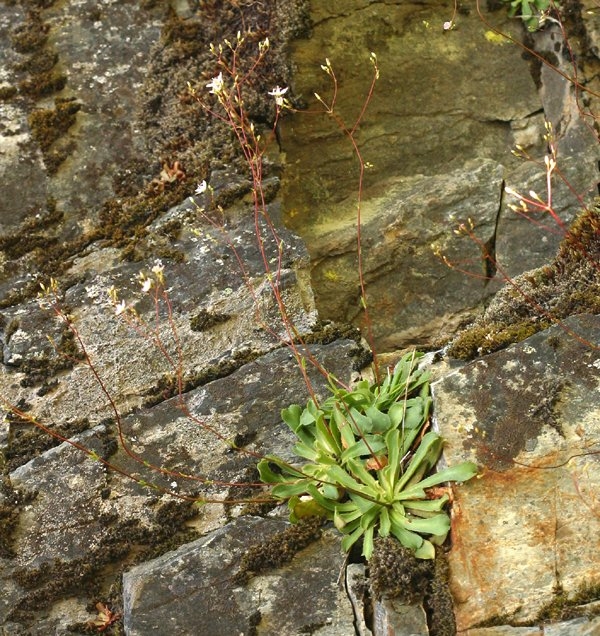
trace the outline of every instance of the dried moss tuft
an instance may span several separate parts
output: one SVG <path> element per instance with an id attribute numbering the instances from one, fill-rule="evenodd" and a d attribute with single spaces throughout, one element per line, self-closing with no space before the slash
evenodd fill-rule
<path id="1" fill-rule="evenodd" d="M 375 542 L 374 550 L 369 565 L 369 572 L 372 593 L 375 598 L 397 598 L 403 602 L 409 604 L 421 601 L 424 597 L 433 573 L 433 566 L 431 562 L 416 558 L 411 550 L 401 545 L 397 540 L 390 538 L 378 538 Z"/>
<path id="2" fill-rule="evenodd" d="M 13 47 L 18 53 L 29 53 L 37 50 L 43 47 L 48 38 L 49 26 L 42 21 L 39 12 L 35 11 L 30 11 L 25 23 L 17 27 L 12 31 L 11 36 Z"/>
<path id="3" fill-rule="evenodd" d="M 241 559 L 239 570 L 235 578 L 238 583 L 243 583 L 253 576 L 271 569 L 280 567 L 292 560 L 297 553 L 321 537 L 322 527 L 324 519 L 320 517 L 307 517 L 265 541 L 248 549 Z"/>
<path id="4" fill-rule="evenodd" d="M 43 155 L 47 170 L 51 174 L 55 174 L 61 164 L 74 148 L 74 144 L 66 144 L 60 148 L 52 148 L 54 143 L 60 139 L 76 121 L 76 114 L 81 108 L 81 104 L 77 103 L 74 98 L 55 98 L 55 109 L 41 109 L 33 111 L 29 116 L 28 121 L 33 137 L 39 145 Z"/>

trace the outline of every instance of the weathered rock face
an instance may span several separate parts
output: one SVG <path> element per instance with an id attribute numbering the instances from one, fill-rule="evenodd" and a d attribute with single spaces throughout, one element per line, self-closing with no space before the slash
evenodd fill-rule
<path id="1" fill-rule="evenodd" d="M 198 383 L 211 367 L 213 376 L 225 365 L 235 368 L 277 346 L 287 335 L 264 270 L 263 258 L 255 236 L 254 222 L 245 208 L 241 222 L 219 229 L 189 217 L 195 206 L 189 202 L 171 211 L 154 229 L 158 234 L 166 224 L 176 222 L 183 227 L 172 244 L 185 258 L 185 263 L 165 263 L 166 283 L 169 287 L 170 320 L 165 302 L 160 303 L 158 317 L 151 295 L 140 294 L 139 271 L 150 273 L 150 266 L 119 262 L 114 249 L 100 250 L 75 262 L 71 271 L 79 278 L 66 292 L 60 304 L 68 309 L 94 366 L 106 383 L 105 387 L 118 409 L 130 410 L 156 394 L 159 382 L 182 371 L 185 382 Z M 96 378 L 84 365 L 58 378 L 50 378 L 52 368 L 65 364 L 64 356 L 47 340 L 49 335 L 64 349 L 61 339 L 70 330 L 35 300 L 5 311 L 4 362 L 4 399 L 14 404 L 25 399 L 32 415 L 55 421 L 70 421 L 86 415 L 94 423 L 114 413 Z M 279 236 L 289 256 L 280 273 L 282 297 L 299 334 L 310 332 L 317 322 L 308 280 L 308 258 L 304 248 L 293 235 L 282 231 Z M 138 325 L 138 331 L 116 314 L 107 292 L 114 287 L 128 306 L 133 306 L 148 326 Z M 279 243 L 265 235 L 263 245 L 267 259 L 276 258 Z M 236 259 L 224 237 L 238 246 L 237 254 L 246 267 L 245 275 L 236 267 Z M 157 336 L 170 354 L 180 357 L 169 362 L 157 341 Z M 30 387 L 43 385 L 38 396 Z M 149 335 L 146 339 L 139 332 L 143 327 Z"/>
<path id="2" fill-rule="evenodd" d="M 555 70 L 526 58 L 520 45 L 501 38 L 492 27 L 520 40 L 517 23 L 506 21 L 504 10 L 484 14 L 485 25 L 474 10 L 464 7 L 453 17 L 457 28 L 445 31 L 441 25 L 452 18 L 451 9 L 438 3 L 344 3 L 314 2 L 314 37 L 296 44 L 293 53 L 298 66 L 293 89 L 308 102 L 309 112 L 283 121 L 282 137 L 288 163 L 284 191 L 288 221 L 305 239 L 314 261 L 313 280 L 318 309 L 324 317 L 348 320 L 365 327 L 358 290 L 355 241 L 346 238 L 356 225 L 356 195 L 359 173 L 351 145 L 330 116 L 313 114 L 324 109 L 312 95 L 315 90 L 327 103 L 332 92 L 331 78 L 320 70 L 326 56 L 331 60 L 338 81 L 335 112 L 351 130 L 367 95 L 373 71 L 368 61 L 369 50 L 377 52 L 381 78 L 355 136 L 367 168 L 363 186 L 363 255 L 370 309 L 378 346 L 387 349 L 417 342 L 436 343 L 473 315 L 505 279 L 542 264 L 554 255 L 563 230 L 545 211 L 527 220 L 507 207 L 516 201 L 502 192 L 504 184 L 526 195 L 533 189 L 546 201 L 544 118 L 552 124 L 558 151 L 559 176 L 553 178 L 553 207 L 566 226 L 597 191 L 599 154 L 596 137 L 590 125 L 594 118 L 582 108 L 581 94 Z M 574 76 L 573 64 L 558 27 L 533 36 L 530 45 L 568 77 Z M 474 240 L 457 241 L 452 232 L 470 218 L 474 225 Z M 592 81 L 598 60 L 589 60 L 579 79 Z M 532 161 L 515 158 L 510 152 L 517 144 Z M 456 270 L 440 264 L 438 249 Z M 485 174 L 485 166 L 497 166 L 492 178 Z M 483 251 L 493 259 L 482 263 Z"/>
<path id="3" fill-rule="evenodd" d="M 453 262 L 467 261 L 478 276 L 483 277 L 485 263 L 481 247 L 467 237 L 457 236 L 447 229 L 473 218 L 476 234 L 483 245 L 493 239 L 502 195 L 503 168 L 494 161 L 478 160 L 448 174 L 432 177 L 423 176 L 392 180 L 380 186 L 380 192 L 371 196 L 363 205 L 362 243 L 365 278 L 375 341 L 384 350 L 452 335 L 460 323 L 472 316 L 472 309 L 499 287 L 496 283 L 480 284 L 460 271 L 452 271 L 433 251 L 438 251 Z M 355 296 L 358 287 L 355 227 L 341 221 L 311 228 L 304 237 L 311 248 L 313 279 L 317 277 L 319 310 L 328 316 L 340 312 L 346 319 L 365 324 Z M 468 184 L 462 179 L 468 171 L 470 176 Z M 347 206 L 352 209 L 354 201 L 348 201 Z"/>
<path id="4" fill-rule="evenodd" d="M 447 441 L 445 456 L 449 464 L 470 456 L 482 467 L 481 477 L 458 488 L 453 521 L 454 542 L 449 556 L 458 630 L 466 630 L 483 623 L 524 623 L 562 615 L 559 608 L 596 599 L 598 586 L 598 559 L 600 466 L 597 460 L 597 444 L 600 434 L 600 358 L 596 349 L 600 338 L 599 317 L 582 315 L 565 321 L 563 327 L 555 326 L 505 350 L 473 362 L 449 374 L 433 386 L 437 423 Z"/>
<path id="5" fill-rule="evenodd" d="M 4 195 L 0 200 L 0 396 L 15 408 L 0 431 L 2 482 L 0 490 L 0 628 L 3 634 L 85 634 L 114 622 L 129 634 L 309 633 L 332 636 L 386 631 L 434 632 L 431 611 L 368 598 L 368 581 L 356 574 L 351 601 L 339 586 L 344 560 L 333 528 L 293 529 L 262 501 L 246 503 L 260 493 L 255 467 L 257 458 L 272 452 L 291 459 L 292 436 L 280 419 L 280 408 L 308 398 L 302 363 L 312 358 L 345 382 L 369 359 L 354 330 L 319 323 L 309 278 L 312 270 L 322 308 L 358 322 L 350 191 L 354 186 L 353 165 L 330 137 L 322 153 L 312 143 L 323 133 L 295 131 L 311 145 L 297 156 L 315 172 L 290 181 L 285 214 L 277 197 L 281 170 L 272 151 L 263 168 L 272 227 L 255 221 L 247 169 L 227 129 L 188 96 L 187 81 L 202 87 L 221 70 L 207 46 L 243 31 L 252 53 L 267 34 L 274 54 L 246 95 L 250 116 L 268 133 L 275 109 L 267 89 L 292 83 L 284 52 L 290 38 L 306 30 L 303 0 L 263 3 L 178 0 L 170 2 L 24 0 L 0 4 L 0 170 Z M 435 3 L 352 3 L 315 5 L 315 30 L 289 96 L 295 101 L 324 88 L 303 74 L 329 55 L 340 72 L 339 109 L 349 121 L 353 115 L 346 97 L 363 94 L 366 85 L 349 57 L 348 34 L 357 48 L 379 52 L 383 85 L 357 138 L 375 169 L 365 180 L 363 241 L 376 338 L 386 348 L 447 335 L 496 289 L 496 282 L 472 283 L 430 257 L 435 249 L 481 274 L 483 249 L 451 235 L 455 224 L 473 219 L 475 234 L 510 274 L 543 261 L 554 249 L 555 237 L 524 233 L 531 224 L 509 221 L 501 184 L 543 192 L 543 169 L 517 166 L 507 149 L 514 142 L 543 155 L 541 106 L 555 125 L 564 172 L 578 193 L 587 193 L 596 180 L 596 145 L 590 145 L 570 86 L 542 67 L 539 94 L 517 49 L 487 39 L 474 16 L 459 15 L 455 32 L 435 27 L 450 16 Z M 482 608 L 505 604 L 513 621 L 570 615 L 541 613 L 548 600 L 586 603 L 597 590 L 575 597 L 584 579 L 597 586 L 593 552 L 598 483 L 593 455 L 579 455 L 555 470 L 548 466 L 596 442 L 597 362 L 591 352 L 553 332 L 521 345 L 520 362 L 533 364 L 515 399 L 509 391 L 516 373 L 491 356 L 441 381 L 435 400 L 452 461 L 473 454 L 487 469 L 480 481 L 459 489 L 454 552 L 450 555 L 458 626 L 468 628 L 485 619 Z M 310 207 L 320 208 L 329 189 L 343 214 L 312 229 L 307 250 L 297 236 L 281 227 L 286 214 L 293 226 L 301 210 L 298 188 L 308 191 Z M 553 561 L 530 568 L 543 582 L 519 609 L 512 589 L 528 578 L 513 566 L 527 536 L 526 553 Z M 159 258 L 164 266 L 169 300 L 156 312 L 151 293 L 141 294 L 139 272 L 148 276 Z M 526 527 L 506 498 L 480 522 L 499 483 L 512 485 L 536 528 Z M 40 307 L 35 295 L 50 276 L 57 278 L 65 321 Z M 456 417 L 470 405 L 457 390 L 474 402 L 463 426 L 477 426 L 492 441 L 457 434 Z M 126 312 L 117 317 L 107 294 L 112 287 L 143 322 Z M 517 435 L 500 415 L 521 416 L 525 408 L 527 436 Z M 572 325 L 597 344 L 596 323 L 590 317 Z M 567 220 L 574 210 L 557 184 L 555 206 Z M 318 395 L 325 391 L 326 378 L 308 365 L 308 379 Z M 555 30 L 540 37 L 539 50 L 562 48 Z M 490 548 L 500 537 L 514 552 L 503 562 Z M 295 162 L 288 125 L 279 132 L 290 163 Z M 487 583 L 469 569 L 479 547 Z M 213 191 L 189 200 L 199 181 L 207 178 Z M 589 542 L 567 555 L 574 529 Z M 482 405 L 475 382 L 490 385 L 489 405 Z M 583 623 L 566 623 L 568 634 L 585 633 Z M 324 172 L 337 159 L 343 167 L 330 179 Z M 502 533 L 516 518 L 524 534 Z M 32 424 L 32 419 L 69 443 L 62 443 Z M 275 290 L 284 301 L 288 323 L 282 320 Z M 499 382 L 508 387 L 498 404 L 494 389 Z M 401 83 L 408 98 L 399 99 L 394 89 Z M 563 585 L 564 598 L 552 593 L 555 583 Z M 537 539 L 548 528 L 551 543 Z M 393 66 L 406 73 L 398 82 Z"/>
<path id="6" fill-rule="evenodd" d="M 340 550 L 340 537 L 330 530 L 323 533 L 320 539 L 301 552 L 290 565 L 279 568 L 275 574 L 255 574 L 247 586 L 241 585 L 239 568 L 247 551 L 259 542 L 264 546 L 263 560 L 267 560 L 289 524 L 281 520 L 247 517 L 235 521 L 203 538 L 159 559 L 131 570 L 124 576 L 124 592 L 125 630 L 132 636 L 142 636 L 152 634 L 168 625 L 170 632 L 183 635 L 208 634 L 290 634 L 309 633 L 321 635 L 350 634 L 354 631 L 353 616 L 348 597 L 336 584 L 332 574 L 344 567 L 344 559 Z M 308 605 L 297 601 L 303 598 L 311 598 L 315 601 Z M 294 550 L 294 537 L 290 537 L 289 549 Z"/>
<path id="7" fill-rule="evenodd" d="M 289 457 L 293 439 L 279 417 L 280 408 L 307 398 L 293 389 L 302 387 L 296 362 L 284 347 L 258 358 L 229 375 L 185 394 L 186 417 L 177 398 L 137 411 L 122 421 L 119 428 L 124 444 L 117 450 L 115 431 L 107 422 L 73 439 L 76 443 L 125 473 L 108 470 L 98 461 L 93 461 L 67 442 L 9 473 L 13 493 L 3 497 L 3 505 L 8 506 L 12 497 L 30 498 L 12 530 L 10 549 L 14 556 L 2 560 L 3 595 L 0 621 L 27 622 L 28 612 L 35 612 L 36 634 L 48 633 L 57 628 L 57 617 L 39 611 L 61 598 L 72 598 L 74 608 L 61 617 L 62 624 L 77 624 L 95 590 L 96 579 L 105 567 L 108 576 L 132 561 L 137 551 L 145 552 L 173 540 L 181 542 L 221 527 L 240 513 L 242 505 L 219 505 L 224 499 L 245 499 L 257 493 L 255 464 L 258 456 L 273 453 Z M 361 351 L 353 341 L 338 341 L 329 345 L 312 347 L 310 353 L 340 378 L 349 378 Z M 154 624 L 152 594 L 143 593 L 143 603 L 125 606 L 133 633 L 151 633 L 145 626 Z M 199 512 L 188 503 L 158 496 L 127 476 L 178 495 L 206 499 L 212 502 Z M 201 627 L 196 600 L 185 613 L 176 592 L 173 601 L 186 617 L 179 633 L 194 633 L 193 626 Z M 338 539 L 328 538 L 320 546 L 332 555 L 325 559 L 327 576 L 334 576 L 329 568 L 334 552 L 341 568 Z M 300 561 L 302 576 L 296 568 L 289 576 L 310 586 L 312 566 Z M 318 609 L 313 622 L 324 621 L 338 603 L 334 594 L 324 609 Z M 242 529 L 247 548 L 268 535 L 266 528 L 254 533 Z M 201 574 L 185 559 L 187 571 L 180 574 L 188 585 Z M 204 554 L 213 537 L 209 536 L 186 549 Z M 242 604 L 248 616 L 260 608 L 249 609 L 260 592 L 253 592 Z M 274 546 L 270 558 L 285 562 L 285 548 Z M 258 521 L 279 532 L 285 525 L 282 521 Z M 347 625 L 351 613 L 338 609 L 340 625 Z M 325 379 L 311 373 L 316 390 L 322 391 Z M 162 561 L 141 567 L 143 571 L 162 570 Z M 233 549 L 228 559 L 233 568 L 240 554 Z M 279 609 L 271 620 L 284 627 Z M 234 528 L 218 531 L 220 537 L 236 532 Z M 318 546 L 311 547 L 315 559 L 322 558 Z M 222 552 L 213 555 L 215 564 L 223 556 Z M 324 587 L 335 589 L 328 578 Z M 223 603 L 229 602 L 227 593 L 222 594 Z M 231 633 L 226 628 L 214 634 Z M 232 443 L 241 450 L 233 452 Z M 255 523 L 241 520 L 240 525 Z"/>

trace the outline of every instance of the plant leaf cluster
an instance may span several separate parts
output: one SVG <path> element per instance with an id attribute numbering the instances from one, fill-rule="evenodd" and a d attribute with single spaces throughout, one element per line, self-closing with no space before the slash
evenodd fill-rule
<path id="1" fill-rule="evenodd" d="M 299 439 L 292 451 L 306 462 L 301 467 L 293 466 L 277 457 L 270 455 L 259 462 L 258 468 L 262 481 L 273 485 L 273 497 L 288 501 L 292 521 L 315 514 L 329 518 L 344 535 L 342 546 L 347 552 L 359 539 L 363 542 L 362 553 L 368 560 L 371 556 L 376 532 L 383 537 L 393 536 L 420 558 L 434 558 L 434 545 L 443 543 L 450 528 L 450 519 L 444 508 L 449 499 L 448 494 L 431 488 L 448 481 L 465 481 L 477 474 L 476 466 L 468 461 L 430 475 L 441 454 L 443 441 L 434 431 L 427 431 L 431 406 L 428 373 L 417 366 L 422 354 L 414 352 L 404 356 L 380 383 L 371 384 L 364 379 L 351 389 L 340 388 L 330 379 L 331 396 L 320 404 L 311 398 L 303 408 L 295 403 L 281 412 L 283 420 Z"/>
<path id="2" fill-rule="evenodd" d="M 550 0 L 502 0 L 510 5 L 508 12 L 509 17 L 520 16 L 528 31 L 532 32 L 541 28 L 547 12 L 551 6 Z"/>

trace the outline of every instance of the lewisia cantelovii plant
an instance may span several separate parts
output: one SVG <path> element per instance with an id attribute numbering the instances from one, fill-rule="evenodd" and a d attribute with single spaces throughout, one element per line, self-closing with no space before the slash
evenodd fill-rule
<path id="1" fill-rule="evenodd" d="M 422 558 L 433 558 L 433 544 L 443 542 L 451 525 L 444 509 L 449 494 L 433 488 L 448 480 L 466 481 L 476 473 L 475 465 L 464 464 L 427 477 L 439 458 L 443 440 L 433 431 L 427 431 L 430 404 L 427 375 L 415 367 L 419 354 L 405 358 L 382 378 L 375 359 L 373 384 L 361 380 L 355 387 L 343 386 L 314 360 L 287 312 L 280 285 L 284 244 L 268 214 L 263 183 L 263 157 L 269 141 L 263 140 L 244 109 L 244 87 L 269 50 L 268 39 L 259 44 L 257 57 L 240 73 L 239 59 L 245 43 L 240 33 L 237 39 L 212 48 L 220 70 L 205 87 L 213 101 L 190 86 L 191 92 L 205 105 L 208 112 L 224 121 L 236 137 L 251 175 L 256 239 L 263 258 L 265 277 L 271 288 L 286 335 L 282 342 L 293 352 L 311 397 L 305 409 L 293 404 L 281 415 L 300 440 L 294 451 L 310 463 L 296 467 L 276 457 L 262 458 L 248 450 L 232 448 L 256 456 L 263 481 L 275 485 L 271 494 L 277 499 L 288 499 L 295 520 L 308 511 L 329 517 L 345 535 L 343 546 L 346 550 L 361 539 L 366 558 L 372 554 L 374 535 L 394 536 Z M 139 278 L 143 294 L 152 294 L 157 316 L 162 315 L 169 326 L 175 350 L 170 351 L 159 330 L 139 317 L 132 303 L 119 299 L 116 289 L 108 290 L 114 309 L 141 337 L 152 342 L 166 359 L 175 380 L 180 409 L 200 426 L 207 426 L 188 411 L 184 401 L 183 362 L 161 262 Z M 82 353 L 82 362 L 89 368 L 113 410 L 120 444 L 129 458 L 166 478 L 227 487 L 240 484 L 218 483 L 203 477 L 152 465 L 134 451 L 123 431 L 120 413 L 70 316 L 62 309 L 56 280 L 42 289 L 43 302 L 72 333 Z M 336 112 L 337 80 L 329 59 L 322 68 L 332 79 L 333 95 L 329 101 L 316 96 L 339 129 L 347 136 L 359 160 L 357 219 L 358 273 L 363 311 L 368 314 L 367 296 L 362 271 L 360 228 L 360 207 L 365 166 L 354 136 L 365 113 L 379 75 L 376 56 L 371 53 L 374 75 L 362 110 L 353 125 L 347 126 Z M 130 474 L 75 441 L 64 438 L 14 406 L 5 405 L 22 418 L 62 441 L 67 441 L 95 460 L 143 485 L 168 495 L 210 504 L 211 498 L 190 497 Z M 316 396 L 306 372 L 306 364 L 314 364 L 329 379 L 332 395 L 321 403 Z M 286 97 L 288 89 L 276 86 L 269 92 L 275 103 L 274 129 L 283 110 L 292 108 Z M 264 231 L 279 247 L 277 262 L 272 262 L 264 247 Z M 210 185 L 202 181 L 194 194 L 201 195 L 212 192 Z M 228 242 L 244 274 L 244 266 L 234 245 Z M 245 276 L 249 290 L 254 293 L 253 283 Z M 275 335 L 280 331 L 262 325 Z M 222 439 L 223 443 L 231 446 L 231 440 Z M 215 218 L 205 215 L 213 224 Z"/>

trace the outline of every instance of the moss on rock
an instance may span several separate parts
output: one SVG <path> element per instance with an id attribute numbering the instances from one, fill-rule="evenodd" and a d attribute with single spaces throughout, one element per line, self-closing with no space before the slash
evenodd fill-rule
<path id="1" fill-rule="evenodd" d="M 447 353 L 453 357 L 468 360 L 477 356 L 490 353 L 527 338 L 572 315 L 587 313 L 600 313 L 600 203 L 581 213 L 569 229 L 559 248 L 556 258 L 550 264 L 523 274 L 508 283 L 496 296 L 482 316 L 460 334 L 450 345 Z"/>
<path id="2" fill-rule="evenodd" d="M 296 524 L 292 525 L 263 542 L 252 547 L 245 552 L 240 561 L 239 568 L 236 578 L 237 582 L 241 583 L 246 581 L 253 576 L 271 569 L 278 568 L 291 561 L 298 552 L 320 538 L 324 519 L 320 517 L 306 517 Z"/>

